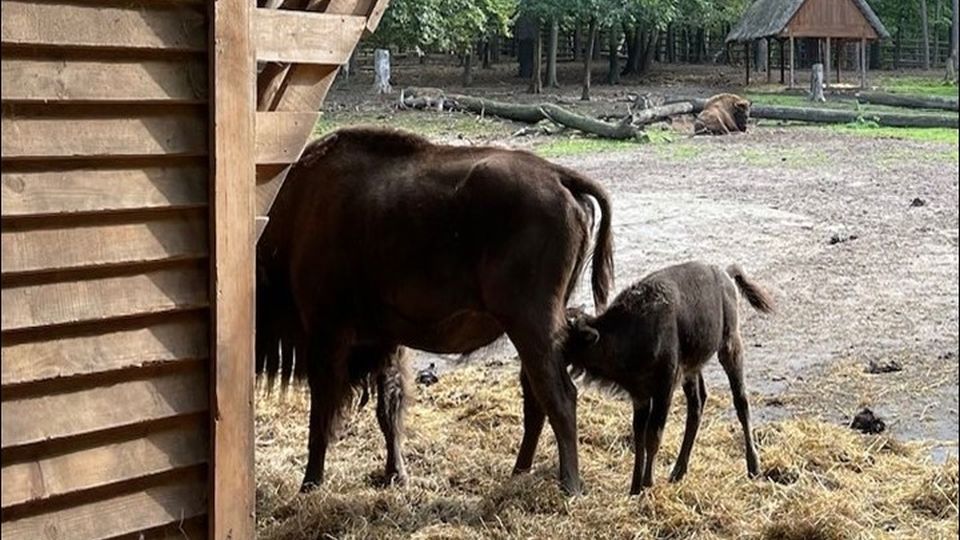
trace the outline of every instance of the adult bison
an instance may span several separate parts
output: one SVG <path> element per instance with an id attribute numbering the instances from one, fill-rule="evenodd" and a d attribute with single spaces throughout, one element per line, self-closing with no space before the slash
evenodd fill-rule
<path id="1" fill-rule="evenodd" d="M 466 353 L 485 346 L 506 332 L 520 354 L 524 409 L 524 432 L 514 472 L 529 470 L 546 415 L 558 440 L 561 484 L 571 494 L 580 491 L 576 435 L 576 390 L 562 363 L 558 348 L 565 326 L 565 306 L 587 258 L 594 219 L 593 198 L 601 211 L 592 261 L 592 290 L 598 310 L 604 305 L 612 280 L 611 212 L 606 193 L 595 181 L 526 152 L 484 147 L 437 146 L 420 137 L 396 131 L 358 128 L 340 130 L 308 146 L 278 195 L 258 248 L 258 339 L 261 373 L 306 376 L 311 392 L 309 454 L 302 490 L 322 482 L 326 449 L 342 408 L 367 380 L 377 381 L 378 418 L 388 444 L 387 477 L 404 475 L 398 440 L 403 391 L 396 383 L 397 357 L 405 346 L 437 353 Z M 296 370 L 288 353 L 278 362 L 277 343 L 282 341 L 299 345 Z"/>

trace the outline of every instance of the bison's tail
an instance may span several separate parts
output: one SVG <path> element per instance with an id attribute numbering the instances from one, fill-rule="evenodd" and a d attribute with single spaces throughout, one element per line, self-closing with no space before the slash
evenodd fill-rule
<path id="1" fill-rule="evenodd" d="M 739 265 L 734 264 L 727 267 L 726 273 L 731 277 L 742 294 L 753 308 L 763 313 L 771 314 L 775 311 L 775 307 L 773 297 L 758 283 L 750 278 Z"/>
<path id="2" fill-rule="evenodd" d="M 605 308 L 610 290 L 613 286 L 613 243 L 611 225 L 612 214 L 608 196 L 604 188 L 593 180 L 578 174 L 570 172 L 562 176 L 562 184 L 575 195 L 584 194 L 595 199 L 600 208 L 601 213 L 599 226 L 592 256 L 592 288 L 595 307 L 598 312 Z"/>
<path id="3" fill-rule="evenodd" d="M 300 327 L 289 291 L 275 279 L 271 279 L 258 260 L 257 277 L 257 295 L 255 339 L 256 344 L 255 351 L 256 355 L 255 370 L 258 386 L 265 386 L 268 393 L 273 390 L 279 377 L 281 389 L 285 391 L 291 382 L 304 379 L 306 374 Z M 299 361 L 294 365 L 295 353 Z"/>

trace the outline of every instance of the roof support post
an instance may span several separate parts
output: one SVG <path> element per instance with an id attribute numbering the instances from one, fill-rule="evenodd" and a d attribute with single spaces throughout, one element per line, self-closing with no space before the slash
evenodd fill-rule
<path id="1" fill-rule="evenodd" d="M 766 66 L 766 81 L 768 84 L 772 82 L 772 70 L 771 63 L 772 55 L 770 39 L 769 36 L 766 40 L 767 47 L 766 48 L 767 57 Z"/>
<path id="2" fill-rule="evenodd" d="M 778 38 L 779 46 L 780 68 L 780 83 L 781 85 L 785 83 L 785 46 L 783 38 Z"/>
<path id="3" fill-rule="evenodd" d="M 867 42 L 865 38 L 861 38 L 859 46 L 860 77 L 860 88 L 867 88 L 867 51 L 866 44 Z"/>
<path id="4" fill-rule="evenodd" d="M 824 66 L 824 80 L 825 86 L 829 88 L 830 84 L 829 77 L 830 79 L 831 65 L 831 38 L 826 36 L 825 41 L 825 45 L 823 58 Z"/>
<path id="5" fill-rule="evenodd" d="M 746 41 L 744 44 L 745 55 L 746 77 L 746 86 L 748 87 L 750 84 L 750 76 L 752 57 L 751 53 L 751 49 L 752 41 Z"/>
<path id="6" fill-rule="evenodd" d="M 790 71 L 789 88 L 795 88 L 795 41 L 792 35 L 789 38 L 789 61 Z"/>

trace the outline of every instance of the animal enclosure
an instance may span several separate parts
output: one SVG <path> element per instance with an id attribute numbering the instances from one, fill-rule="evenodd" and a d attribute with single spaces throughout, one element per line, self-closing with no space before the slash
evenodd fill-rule
<path id="1" fill-rule="evenodd" d="M 310 135 L 329 85 L 363 33 L 375 29 L 386 0 L 270 1 L 258 8 L 245 0 L 97 1 L 79 2 L 4 0 L 2 20 L 2 538 L 110 538 L 146 532 L 149 537 L 253 538 L 253 393 L 254 245 L 276 191 Z"/>

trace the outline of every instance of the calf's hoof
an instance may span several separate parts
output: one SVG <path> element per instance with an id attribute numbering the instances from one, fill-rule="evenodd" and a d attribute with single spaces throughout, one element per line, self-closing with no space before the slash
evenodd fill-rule
<path id="1" fill-rule="evenodd" d="M 681 470 L 675 469 L 671 472 L 669 479 L 669 483 L 675 483 L 681 481 L 686 474 L 686 470 L 680 469 Z"/>
<path id="2" fill-rule="evenodd" d="M 577 479 L 565 479 L 561 481 L 561 488 L 566 495 L 573 496 L 586 495 L 587 491 L 585 486 L 581 480 Z"/>
<path id="3" fill-rule="evenodd" d="M 322 483 L 322 480 L 304 480 L 301 485 L 299 491 L 302 494 L 304 494 L 312 492 L 319 488 Z"/>

